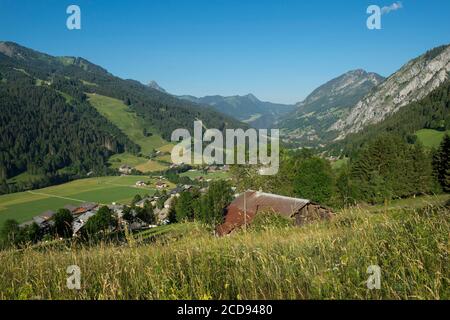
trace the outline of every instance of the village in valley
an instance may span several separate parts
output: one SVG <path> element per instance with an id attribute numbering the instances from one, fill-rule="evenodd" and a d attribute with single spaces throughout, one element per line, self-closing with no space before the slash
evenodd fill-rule
<path id="1" fill-rule="evenodd" d="M 86 202 L 78 205 L 68 204 L 57 210 L 48 210 L 19 225 L 21 229 L 29 228 L 33 226 L 38 230 L 39 238 L 47 241 L 52 239 L 55 234 L 55 216 L 60 212 L 70 213 L 71 217 L 66 224 L 70 223 L 70 237 L 76 238 L 81 236 L 89 220 L 97 215 L 101 208 L 107 209 L 115 223 L 111 224 L 106 231 L 112 233 L 126 230 L 130 232 L 137 232 L 163 226 L 174 222 L 170 216 L 175 214 L 174 202 L 184 194 L 204 195 L 208 193 L 210 183 L 214 180 L 213 177 L 227 177 L 230 169 L 228 165 L 211 165 L 194 168 L 182 164 L 180 165 L 172 165 L 168 170 L 172 175 L 166 172 L 161 175 L 147 177 L 143 175 L 141 180 L 136 181 L 133 187 L 138 188 L 151 188 L 156 190 L 155 194 L 142 196 L 137 194 L 130 203 L 119 203 L 113 202 L 109 204 Z M 292 220 L 298 225 L 304 224 L 309 219 L 318 219 L 330 218 L 333 213 L 329 208 L 314 203 L 309 200 L 293 198 L 251 190 L 238 194 L 235 186 L 228 184 L 229 191 L 233 199 L 223 208 L 224 216 L 223 223 L 216 224 L 214 233 L 219 236 L 227 235 L 249 224 L 259 212 L 271 212 Z M 119 177 L 126 177 L 136 172 L 134 168 L 125 164 L 118 168 Z M 140 213 L 146 210 L 150 216 L 142 217 Z M 174 171 L 178 181 L 177 185 L 173 181 Z M 229 182 L 233 179 L 229 178 L 219 180 Z M 178 178 L 184 174 L 184 178 Z"/>

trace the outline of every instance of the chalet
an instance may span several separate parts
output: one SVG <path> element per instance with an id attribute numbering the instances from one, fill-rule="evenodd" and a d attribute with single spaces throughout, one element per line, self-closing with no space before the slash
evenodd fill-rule
<path id="1" fill-rule="evenodd" d="M 66 205 L 62 208 L 69 210 L 72 214 L 79 208 L 76 206 L 72 205 L 68 204 L 70 205 Z"/>
<path id="2" fill-rule="evenodd" d="M 333 212 L 329 209 L 319 204 L 314 203 L 310 200 L 294 198 L 272 194 L 255 191 L 248 191 L 238 196 L 226 209 L 226 214 L 224 223 L 215 230 L 219 236 L 227 235 L 246 224 L 250 224 L 256 215 L 262 213 L 275 213 L 294 221 L 296 225 L 302 225 L 310 221 L 321 219 L 327 219 L 333 217 Z"/>
<path id="3" fill-rule="evenodd" d="M 171 195 L 164 203 L 164 207 L 162 209 L 156 208 L 154 211 L 155 215 L 158 217 L 159 221 L 161 221 L 165 220 L 169 216 L 169 212 L 172 205 L 173 201 L 176 197 L 175 195 Z"/>
<path id="4" fill-rule="evenodd" d="M 40 217 L 44 219 L 45 221 L 49 221 L 55 214 L 55 212 L 51 210 L 47 210 L 49 211 L 46 211 L 39 216 Z"/>
<path id="5" fill-rule="evenodd" d="M 185 165 L 183 162 L 179 164 L 174 163 L 170 165 L 170 169 L 179 168 L 184 166 Z"/>
<path id="6" fill-rule="evenodd" d="M 116 217 L 121 218 L 123 214 L 123 211 L 125 207 L 124 205 L 120 205 L 120 204 L 113 203 L 113 204 L 107 206 L 113 213 Z"/>
<path id="7" fill-rule="evenodd" d="M 142 181 L 138 181 L 134 184 L 138 187 L 144 187 L 148 185 L 144 182 Z"/>
<path id="8" fill-rule="evenodd" d="M 54 224 L 53 217 L 56 213 L 53 211 L 47 211 L 38 216 L 33 217 L 33 219 L 29 221 L 25 222 L 18 226 L 23 227 L 25 227 L 33 224 L 34 223 L 38 225 L 38 226 L 41 230 L 41 232 L 44 232 L 50 229 Z"/>
<path id="9" fill-rule="evenodd" d="M 146 198 L 145 198 L 135 203 L 135 206 L 142 208 L 144 208 L 146 202 L 152 203 L 154 200 L 154 198 L 152 197 L 148 197 Z"/>
<path id="10" fill-rule="evenodd" d="M 177 185 L 174 189 L 170 190 L 169 194 L 172 196 L 177 196 L 177 198 L 180 194 L 181 193 L 187 191 L 192 191 L 194 188 L 194 186 L 190 185 Z"/>
<path id="11" fill-rule="evenodd" d="M 181 187 L 177 186 L 177 187 L 171 190 L 170 190 L 169 194 L 172 196 L 179 196 L 182 191 L 183 191 Z"/>
<path id="12" fill-rule="evenodd" d="M 76 236 L 79 232 L 85 225 L 90 218 L 96 214 L 96 212 L 92 211 L 87 211 L 79 216 L 73 223 L 72 226 L 73 235 Z"/>
<path id="13" fill-rule="evenodd" d="M 72 210 L 72 214 L 74 217 L 79 216 L 89 211 L 92 211 L 98 208 L 98 204 L 92 203 L 83 203 L 73 211 Z"/>
<path id="14" fill-rule="evenodd" d="M 124 221 L 125 226 L 130 230 L 128 231 L 135 231 L 153 228 L 158 227 L 155 225 L 150 225 L 147 223 L 136 217 L 135 217 L 131 223 L 126 221 Z"/>
<path id="15" fill-rule="evenodd" d="M 120 173 L 125 174 L 129 174 L 131 173 L 133 168 L 130 166 L 126 164 L 122 165 L 118 169 Z"/>
<path id="16" fill-rule="evenodd" d="M 155 185 L 157 189 L 164 189 L 168 187 L 168 186 L 165 182 L 161 181 L 157 181 Z"/>

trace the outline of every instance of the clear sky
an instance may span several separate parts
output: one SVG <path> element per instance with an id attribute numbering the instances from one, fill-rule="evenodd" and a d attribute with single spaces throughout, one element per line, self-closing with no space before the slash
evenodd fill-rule
<path id="1" fill-rule="evenodd" d="M 388 76 L 409 60 L 435 46 L 450 43 L 450 0 L 402 0 L 402 8 L 382 15 L 382 30 L 367 30 L 367 7 L 373 3 L 381 7 L 392 5 L 396 0 L 332 0 L 328 1 L 284 0 L 154 0 L 113 1 L 99 0 L 0 0 L 0 40 L 14 41 L 28 47 L 54 55 L 80 56 L 102 66 L 115 75 L 138 80 L 144 83 L 154 80 L 171 93 L 201 96 L 214 94 L 229 95 L 253 93 L 261 99 L 275 102 L 292 103 L 300 101 L 315 88 L 334 77 L 353 69 L 361 68 Z M 69 31 L 66 27 L 66 9 L 71 3 L 81 7 L 81 30 Z"/>

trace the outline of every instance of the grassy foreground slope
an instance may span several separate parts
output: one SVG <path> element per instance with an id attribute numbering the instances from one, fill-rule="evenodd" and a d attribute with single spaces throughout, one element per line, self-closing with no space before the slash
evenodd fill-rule
<path id="1" fill-rule="evenodd" d="M 50 249 L 13 251 L 0 252 L 1 267 L 0 272 L 0 299 L 28 299 L 32 298 L 55 299 L 291 299 L 450 299 L 449 241 L 450 219 L 449 210 L 443 207 L 429 207 L 421 210 L 393 210 L 377 214 L 358 209 L 344 211 L 332 220 L 312 224 L 304 227 L 270 228 L 260 231 L 243 232 L 224 238 L 215 238 L 197 224 L 178 225 L 184 236 L 178 232 L 176 238 L 144 244 L 132 240 L 128 246 L 103 245 L 89 248 Z M 66 267 L 75 264 L 81 268 L 81 291 L 68 290 L 66 286 Z M 367 269 L 370 265 L 379 265 L 381 269 L 381 290 L 367 290 L 366 283 L 368 278 Z M 174 234 L 175 225 L 163 230 Z"/>

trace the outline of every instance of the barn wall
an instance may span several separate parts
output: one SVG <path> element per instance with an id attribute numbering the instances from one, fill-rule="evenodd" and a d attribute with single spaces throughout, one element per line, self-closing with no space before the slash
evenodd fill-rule
<path id="1" fill-rule="evenodd" d="M 294 215 L 295 224 L 297 225 L 301 225 L 314 221 L 321 219 L 330 219 L 333 215 L 332 211 L 320 205 L 310 203 L 305 206 L 298 212 Z"/>

